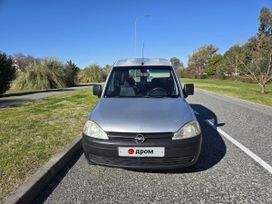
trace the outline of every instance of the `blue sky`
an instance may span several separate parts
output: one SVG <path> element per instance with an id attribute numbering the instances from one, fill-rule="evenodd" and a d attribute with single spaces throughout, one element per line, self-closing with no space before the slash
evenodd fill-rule
<path id="1" fill-rule="evenodd" d="M 186 0 L 163 0 L 88 0 L 46 0 L 42 1 L 34 0 L 0 0 L 0 51 L 5 52 L 10 55 L 18 53 L 28 54 L 37 57 L 55 57 L 63 61 L 70 59 L 82 68 L 92 63 L 96 63 L 101 65 L 112 64 L 116 59 L 134 57 L 134 21 L 139 16 L 149 14 L 150 16 L 139 20 L 137 24 L 137 57 L 141 57 L 141 48 L 144 41 L 146 57 L 157 57 L 168 58 L 175 56 L 179 58 L 186 64 L 189 55 L 197 48 L 203 45 L 211 43 L 218 47 L 220 53 L 224 53 L 234 43 L 242 44 L 250 37 L 255 34 L 258 26 L 258 13 L 263 6 L 272 9 L 272 0 Z"/>

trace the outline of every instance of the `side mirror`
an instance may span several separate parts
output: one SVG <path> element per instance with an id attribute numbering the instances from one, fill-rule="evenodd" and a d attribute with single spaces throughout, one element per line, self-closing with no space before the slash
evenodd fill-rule
<path id="1" fill-rule="evenodd" d="M 93 95 L 95 95 L 99 97 L 101 96 L 102 92 L 102 86 L 100 85 L 95 84 L 94 86 L 93 84 Z"/>
<path id="2" fill-rule="evenodd" d="M 185 97 L 185 98 L 189 96 L 189 95 L 193 95 L 194 93 L 194 84 L 184 84 L 183 92 Z"/>

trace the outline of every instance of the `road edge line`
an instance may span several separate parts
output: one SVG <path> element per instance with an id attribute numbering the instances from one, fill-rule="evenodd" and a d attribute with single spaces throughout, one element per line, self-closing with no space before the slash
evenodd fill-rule
<path id="1" fill-rule="evenodd" d="M 40 194 L 46 187 L 49 182 L 60 172 L 73 156 L 82 151 L 82 147 L 81 142 L 82 136 L 80 133 L 72 142 L 64 147 L 61 152 L 55 155 L 45 164 L 33 175 L 27 179 L 27 180 L 8 196 L 6 200 L 4 200 L 3 204 L 25 204 L 32 203 Z"/>
<path id="2" fill-rule="evenodd" d="M 245 153 L 250 157 L 256 162 L 264 168 L 271 174 L 272 174 L 272 167 L 266 162 L 253 152 L 242 144 L 233 138 L 225 132 L 220 128 L 216 127 L 214 127 L 217 131 L 233 144 Z"/>

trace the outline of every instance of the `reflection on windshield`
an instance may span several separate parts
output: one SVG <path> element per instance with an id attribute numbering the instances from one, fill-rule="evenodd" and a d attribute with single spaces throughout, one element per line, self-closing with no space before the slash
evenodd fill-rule
<path id="1" fill-rule="evenodd" d="M 177 84 L 172 71 L 171 67 L 115 67 L 111 73 L 106 89 L 104 97 L 144 97 L 148 98 L 175 97 L 179 97 L 179 92 Z"/>

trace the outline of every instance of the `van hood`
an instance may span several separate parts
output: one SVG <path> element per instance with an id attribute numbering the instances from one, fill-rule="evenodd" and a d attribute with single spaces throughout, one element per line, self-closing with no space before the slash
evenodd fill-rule
<path id="1" fill-rule="evenodd" d="M 195 119 L 195 117 L 190 107 L 184 99 L 180 98 L 101 98 L 99 102 L 91 113 L 88 119 L 95 122 L 106 132 L 150 133 L 169 132 L 175 132 L 179 130 L 184 124 Z"/>

